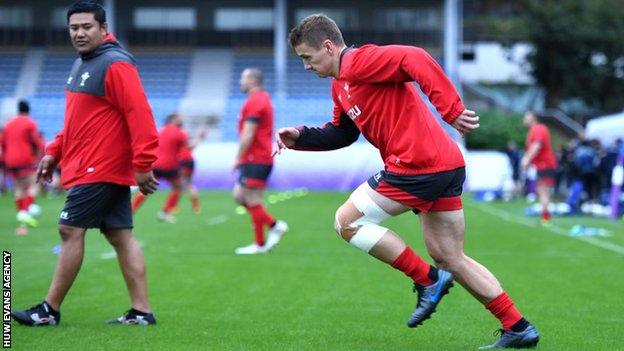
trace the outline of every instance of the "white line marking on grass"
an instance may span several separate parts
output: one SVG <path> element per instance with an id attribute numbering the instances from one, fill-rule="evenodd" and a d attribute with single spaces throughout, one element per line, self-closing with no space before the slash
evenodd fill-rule
<path id="1" fill-rule="evenodd" d="M 229 217 L 226 215 L 217 215 L 219 216 L 212 217 L 207 219 L 206 222 L 207 225 L 215 225 L 223 223 L 228 221 Z"/>
<path id="2" fill-rule="evenodd" d="M 591 245 L 611 251 L 624 256 L 624 247 L 616 244 L 598 239 L 594 237 L 588 237 L 570 236 L 565 228 L 552 224 L 549 226 L 542 226 L 531 220 L 513 215 L 503 210 L 497 209 L 491 206 L 484 204 L 475 205 L 475 207 L 487 213 L 498 217 L 504 220 L 516 223 L 522 225 L 535 228 L 539 227 L 555 234 L 582 241 Z"/>

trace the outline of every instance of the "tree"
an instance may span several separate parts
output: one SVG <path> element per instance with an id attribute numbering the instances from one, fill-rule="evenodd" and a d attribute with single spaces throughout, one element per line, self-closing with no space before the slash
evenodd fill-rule
<path id="1" fill-rule="evenodd" d="M 505 25 L 497 25 L 493 27 L 507 32 L 505 36 L 510 38 L 508 44 L 516 42 L 527 42 L 534 48 L 527 58 L 531 67 L 531 72 L 537 84 L 545 89 L 547 107 L 558 107 L 563 99 L 575 97 L 581 98 L 591 107 L 607 112 L 620 111 L 624 106 L 624 5 L 621 0 L 524 0 L 520 15 L 510 20 L 504 19 Z"/>

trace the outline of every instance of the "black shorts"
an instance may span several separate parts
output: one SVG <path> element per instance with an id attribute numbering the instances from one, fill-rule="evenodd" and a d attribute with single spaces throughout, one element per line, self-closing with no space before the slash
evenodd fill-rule
<path id="1" fill-rule="evenodd" d="M 130 196 L 130 187 L 109 183 L 93 183 L 91 184 L 84 184 L 73 187 L 69 190 L 64 207 L 60 215 L 59 224 L 82 228 L 99 228 L 102 233 L 111 229 L 128 229 L 133 228 L 133 223 Z"/>
<path id="2" fill-rule="evenodd" d="M 187 160 L 185 161 L 180 161 L 179 166 L 180 164 L 180 173 L 184 176 L 190 176 L 193 174 L 195 166 L 194 161 L 195 160 Z"/>
<path id="3" fill-rule="evenodd" d="M 180 176 L 180 174 L 179 169 L 173 168 L 175 169 L 154 169 L 153 172 L 155 177 L 165 179 L 169 181 L 177 180 Z"/>
<path id="4" fill-rule="evenodd" d="M 556 176 L 557 170 L 554 168 L 549 168 L 545 169 L 539 170 L 537 172 L 537 180 L 538 184 L 542 184 L 548 186 L 554 186 L 556 182 Z"/>
<path id="5" fill-rule="evenodd" d="M 238 180 L 239 184 L 245 187 L 250 188 L 265 188 L 267 181 L 272 169 L 273 165 L 261 164 L 243 164 L 236 166 L 239 173 Z"/>
<path id="6" fill-rule="evenodd" d="M 416 175 L 403 175 L 382 171 L 369 179 L 368 184 L 377 192 L 389 198 L 413 209 L 414 213 L 434 211 L 440 212 L 445 211 L 450 211 L 462 209 L 461 196 L 465 179 L 465 168 L 461 167 L 454 170 L 428 174 Z"/>

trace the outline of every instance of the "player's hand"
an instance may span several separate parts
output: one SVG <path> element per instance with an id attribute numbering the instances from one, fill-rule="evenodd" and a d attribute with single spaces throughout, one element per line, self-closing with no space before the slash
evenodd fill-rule
<path id="1" fill-rule="evenodd" d="M 280 128 L 276 134 L 276 144 L 277 144 L 273 153 L 273 156 L 281 154 L 281 149 L 292 148 L 295 144 L 300 135 L 299 130 L 293 127 L 288 127 L 284 128 Z"/>
<path id="2" fill-rule="evenodd" d="M 146 195 L 152 194 L 156 191 L 159 184 L 158 180 L 154 176 L 152 170 L 147 172 L 136 172 L 136 180 L 139 187 L 140 192 Z"/>
<path id="3" fill-rule="evenodd" d="M 56 161 L 54 157 L 50 155 L 45 155 L 40 161 L 37 168 L 36 175 L 36 182 L 41 182 L 42 180 L 48 183 L 50 183 L 52 180 L 53 173 L 56 166 Z"/>
<path id="4" fill-rule="evenodd" d="M 476 112 L 467 109 L 466 108 L 452 124 L 453 127 L 463 136 L 464 136 L 471 132 L 475 130 L 480 127 L 479 120 L 479 116 L 476 115 Z"/>

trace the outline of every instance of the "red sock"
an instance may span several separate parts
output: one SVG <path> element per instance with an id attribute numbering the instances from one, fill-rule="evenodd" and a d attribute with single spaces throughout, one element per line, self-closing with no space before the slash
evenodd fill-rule
<path id="1" fill-rule="evenodd" d="M 416 255 L 410 247 L 406 247 L 404 251 L 400 254 L 392 264 L 393 267 L 403 272 L 407 276 L 411 278 L 415 283 L 424 286 L 432 285 L 433 281 L 428 276 L 431 266 L 420 257 L 421 256 Z"/>
<path id="2" fill-rule="evenodd" d="M 172 190 L 169 195 L 166 203 L 163 209 L 164 212 L 167 213 L 171 212 L 177 205 L 179 198 L 180 192 L 177 190 Z"/>
<path id="3" fill-rule="evenodd" d="M 23 210 L 23 206 L 24 198 L 17 198 L 16 200 L 15 198 L 16 209 L 19 211 Z"/>
<path id="4" fill-rule="evenodd" d="M 247 206 L 247 208 L 253 216 L 257 216 L 258 220 L 262 221 L 263 224 L 269 227 L 273 226 L 274 225 L 276 221 L 274 217 L 267 212 L 265 208 L 260 204 L 259 204 L 251 206 Z"/>
<path id="5" fill-rule="evenodd" d="M 134 199 L 132 203 L 132 212 L 135 213 L 144 201 L 146 198 L 145 194 L 139 193 Z"/>
<path id="6" fill-rule="evenodd" d="M 523 317 L 520 313 L 515 306 L 513 302 L 507 294 L 503 291 L 499 296 L 488 302 L 485 306 L 502 324 L 504 330 L 507 331 L 511 329 L 511 327 Z"/>
<path id="7" fill-rule="evenodd" d="M 262 214 L 260 210 L 261 205 L 255 205 L 253 206 L 246 206 L 250 215 L 252 223 L 254 230 L 254 240 L 257 245 L 261 246 L 265 244 L 264 237 L 264 221 L 262 217 Z"/>
<path id="8" fill-rule="evenodd" d="M 35 198 L 33 196 L 27 195 L 27 196 L 23 198 L 22 203 L 23 210 L 28 210 L 30 205 L 34 203 Z"/>
<path id="9" fill-rule="evenodd" d="M 543 220 L 548 221 L 551 219 L 551 215 L 547 208 L 542 211 L 541 217 Z"/>
<path id="10" fill-rule="evenodd" d="M 200 203 L 199 196 L 196 194 L 189 194 L 190 198 L 193 211 L 194 210 L 199 210 L 200 208 Z"/>

